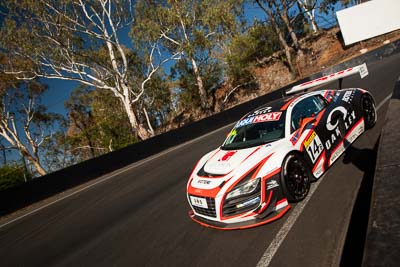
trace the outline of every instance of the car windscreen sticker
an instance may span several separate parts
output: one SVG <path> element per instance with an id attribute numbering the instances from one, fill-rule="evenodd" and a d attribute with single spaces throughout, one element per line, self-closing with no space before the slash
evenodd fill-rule
<path id="1" fill-rule="evenodd" d="M 227 140 L 226 143 L 231 143 L 233 139 L 234 139 L 237 134 L 237 131 L 235 127 L 227 136 Z"/>
<path id="2" fill-rule="evenodd" d="M 259 109 L 248 115 L 247 118 L 253 117 L 255 116 L 264 114 L 269 113 L 272 111 L 272 107 L 266 107 Z"/>
<path id="3" fill-rule="evenodd" d="M 266 122 L 273 121 L 277 121 L 280 119 L 282 112 L 269 112 L 271 113 L 266 113 L 264 114 L 251 117 L 246 117 L 248 118 L 243 119 L 236 124 L 234 128 L 236 129 L 237 128 L 254 123 Z"/>
<path id="4" fill-rule="evenodd" d="M 253 123 L 263 122 L 270 121 L 276 121 L 280 119 L 281 113 L 282 112 L 270 112 L 272 113 L 268 113 L 261 115 L 259 115 L 254 118 Z"/>
<path id="5" fill-rule="evenodd" d="M 254 118 L 255 117 L 248 117 L 250 118 L 246 118 L 240 121 L 236 124 L 235 128 L 238 128 L 252 123 Z"/>

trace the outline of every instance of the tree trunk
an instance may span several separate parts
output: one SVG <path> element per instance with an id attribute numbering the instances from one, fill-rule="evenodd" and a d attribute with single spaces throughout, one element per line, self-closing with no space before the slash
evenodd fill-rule
<path id="1" fill-rule="evenodd" d="M 311 11 L 307 11 L 306 13 L 310 21 L 310 23 L 312 27 L 312 29 L 314 33 L 318 32 L 318 27 L 315 21 L 315 17 L 313 13 L 315 12 Z"/>
<path id="2" fill-rule="evenodd" d="M 277 34 L 280 42 L 284 49 L 288 64 L 290 72 L 294 75 L 296 75 L 296 70 L 293 65 L 291 53 L 290 48 L 285 39 L 283 33 L 279 27 L 279 26 L 274 16 L 270 16 L 271 18 L 271 22 L 275 31 Z"/>
<path id="3" fill-rule="evenodd" d="M 207 110 L 209 107 L 208 99 L 206 90 L 205 90 L 202 78 L 196 62 L 192 57 L 191 60 L 191 61 L 194 73 L 196 77 L 197 86 L 198 86 L 201 103 L 201 107 L 203 110 Z"/>
<path id="4" fill-rule="evenodd" d="M 152 126 L 149 118 L 148 113 L 145 107 L 143 107 L 143 111 L 145 115 L 147 124 L 148 126 L 150 135 L 153 136 L 155 135 L 155 132 Z"/>
<path id="5" fill-rule="evenodd" d="M 47 173 L 42 166 L 40 162 L 38 157 L 34 157 L 27 151 L 23 148 L 21 148 L 21 153 L 23 156 L 25 158 L 32 164 L 38 173 L 39 174 L 42 176 L 47 174 Z"/>
<path id="6" fill-rule="evenodd" d="M 47 174 L 48 173 L 44 170 L 39 162 L 35 160 L 29 160 L 29 158 L 27 158 L 34 166 L 37 172 L 42 176 Z"/>
<path id="7" fill-rule="evenodd" d="M 315 12 L 315 7 L 314 7 L 311 9 L 308 8 L 310 7 L 305 4 L 307 4 L 306 1 L 297 0 L 298 8 L 300 10 L 302 10 L 303 9 L 306 15 L 307 16 L 311 26 L 314 33 L 318 32 L 319 29 L 317 24 L 316 24 L 314 12 Z"/>
<path id="8" fill-rule="evenodd" d="M 135 112 L 132 105 L 130 103 L 129 99 L 121 99 L 120 97 L 120 99 L 123 103 L 126 113 L 128 116 L 129 121 L 132 129 L 132 131 L 136 131 L 136 133 L 139 139 L 141 140 L 145 140 L 149 138 L 151 136 L 147 130 L 143 125 L 138 122 Z"/>
<path id="9" fill-rule="evenodd" d="M 290 50 L 290 48 L 286 41 L 273 13 L 272 8 L 271 2 L 269 0 L 268 3 L 269 9 L 266 8 L 260 1 L 261 0 L 256 0 L 257 3 L 270 19 L 272 25 L 284 50 L 287 60 L 289 70 L 292 74 L 292 75 L 296 76 L 296 70 L 293 65 Z"/>
<path id="10" fill-rule="evenodd" d="M 283 3 L 284 7 L 282 11 L 280 12 L 279 13 L 280 18 L 281 18 L 288 30 L 290 35 L 293 42 L 294 47 L 297 52 L 299 57 L 303 57 L 304 53 L 303 52 L 297 36 L 291 24 L 288 13 L 289 12 L 288 8 L 284 2 Z"/>

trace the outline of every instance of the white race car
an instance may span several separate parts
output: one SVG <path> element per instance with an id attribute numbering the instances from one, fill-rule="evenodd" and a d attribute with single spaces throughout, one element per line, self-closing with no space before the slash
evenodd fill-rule
<path id="1" fill-rule="evenodd" d="M 222 146 L 202 157 L 195 167 L 187 182 L 187 198 L 191 208 L 189 214 L 192 219 L 201 225 L 220 229 L 241 229 L 261 225 L 280 218 L 290 209 L 290 202 L 298 202 L 305 198 L 309 191 L 311 182 L 319 178 L 362 133 L 375 125 L 377 118 L 374 99 L 368 91 L 362 89 L 320 90 L 289 96 L 295 93 L 358 73 L 363 77 L 369 74 L 365 63 L 294 87 L 285 94 L 290 95 L 271 102 L 247 114 L 238 121 L 228 135 Z"/>

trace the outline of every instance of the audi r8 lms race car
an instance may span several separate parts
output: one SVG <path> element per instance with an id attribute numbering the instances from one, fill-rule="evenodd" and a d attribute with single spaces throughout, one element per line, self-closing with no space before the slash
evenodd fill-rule
<path id="1" fill-rule="evenodd" d="M 294 87 L 281 99 L 275 100 L 247 114 L 238 121 L 228 135 L 222 146 L 208 153 L 199 160 L 188 180 L 187 187 L 187 198 L 191 209 L 189 214 L 192 219 L 201 225 L 220 229 L 241 229 L 261 225 L 282 217 L 290 208 L 290 203 L 303 200 L 309 192 L 310 183 L 320 178 L 340 156 L 364 131 L 373 127 L 377 119 L 374 97 L 367 91 L 362 89 L 320 90 L 306 92 L 307 89 L 337 80 L 358 73 L 364 78 L 368 73 L 367 66 L 363 64 Z"/>

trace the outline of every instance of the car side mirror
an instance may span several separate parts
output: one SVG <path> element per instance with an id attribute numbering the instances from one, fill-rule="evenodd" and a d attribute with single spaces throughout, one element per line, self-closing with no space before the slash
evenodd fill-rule
<path id="1" fill-rule="evenodd" d="M 309 117 L 307 118 L 303 118 L 300 123 L 300 133 L 304 133 L 303 132 L 305 129 L 307 125 L 315 123 L 316 121 L 315 117 Z"/>

